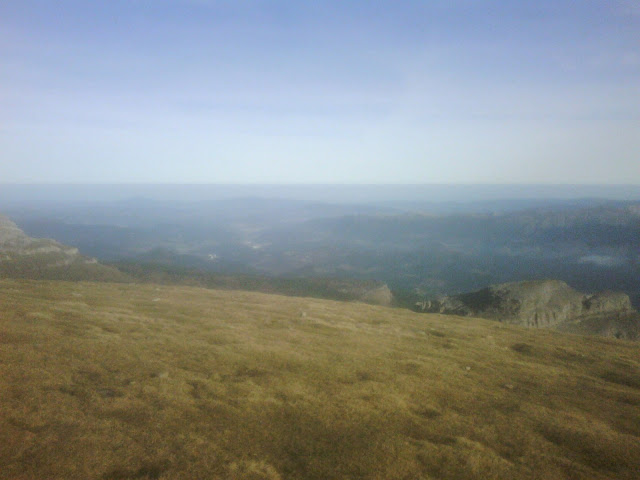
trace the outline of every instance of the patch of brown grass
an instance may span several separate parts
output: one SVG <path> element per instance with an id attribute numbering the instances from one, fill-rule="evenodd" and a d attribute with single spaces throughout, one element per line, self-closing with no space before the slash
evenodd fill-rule
<path id="1" fill-rule="evenodd" d="M 640 349 L 636 343 L 521 329 L 482 320 L 421 314 L 360 304 L 183 287 L 0 280 L 0 478 L 7 479 L 331 479 L 635 479 L 640 461 Z"/>

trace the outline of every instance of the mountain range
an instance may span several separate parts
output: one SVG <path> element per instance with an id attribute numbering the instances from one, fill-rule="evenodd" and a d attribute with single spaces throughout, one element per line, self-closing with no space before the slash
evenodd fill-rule
<path id="1" fill-rule="evenodd" d="M 617 201 L 597 199 L 529 201 L 509 200 L 449 205 L 429 203 L 400 203 L 332 204 L 291 199 L 247 198 L 202 201 L 135 199 L 107 202 L 52 203 L 35 206 L 11 206 L 5 211 L 30 236 L 52 238 L 63 244 L 73 245 L 101 262 L 139 262 L 232 275 L 240 274 L 288 278 L 327 278 L 383 282 L 390 288 L 397 303 L 410 308 L 423 298 L 474 291 L 490 285 L 525 280 L 559 279 L 586 293 L 608 290 L 626 292 L 635 308 L 640 307 L 640 204 L 636 201 Z"/>
<path id="2" fill-rule="evenodd" d="M 81 255 L 77 248 L 63 245 L 53 240 L 31 238 L 6 217 L 0 215 L 0 276 L 41 279 L 88 280 L 193 285 L 211 288 L 240 289 L 304 296 L 362 301 L 368 303 L 389 306 L 397 303 L 391 290 L 382 282 L 370 280 L 337 278 L 323 278 L 316 275 L 294 278 L 264 276 L 245 274 L 213 273 L 195 269 L 162 267 L 162 263 L 123 262 L 109 266 L 102 265 L 96 259 Z M 640 337 L 640 316 L 634 309 L 627 294 L 608 291 L 586 295 L 575 290 L 564 282 L 557 280 L 539 280 L 507 283 L 489 286 L 473 292 L 435 298 L 416 302 L 415 307 L 421 311 L 487 318 L 530 327 L 548 327 L 568 332 L 599 335 L 636 340 Z"/>

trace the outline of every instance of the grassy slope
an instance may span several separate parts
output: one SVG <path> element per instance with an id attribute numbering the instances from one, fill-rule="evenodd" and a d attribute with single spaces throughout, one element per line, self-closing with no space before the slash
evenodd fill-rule
<path id="1" fill-rule="evenodd" d="M 111 266 L 103 265 L 99 263 L 85 263 L 83 256 L 68 265 L 55 266 L 56 263 L 67 260 L 65 256 L 55 252 L 35 255 L 15 255 L 11 261 L 0 261 L 0 278 L 44 279 L 51 280 L 76 281 L 92 281 L 121 282 L 132 281 L 131 277 Z"/>
<path id="2" fill-rule="evenodd" d="M 160 264 L 137 262 L 115 262 L 111 266 L 121 272 L 129 278 L 140 283 L 148 283 L 193 286 L 217 289 L 227 289 L 280 294 L 291 296 L 304 296 L 345 301 L 359 300 L 366 296 L 367 292 L 382 287 L 384 283 L 373 280 L 344 279 L 320 277 L 283 277 L 243 274 L 239 273 L 231 274 L 212 272 L 191 268 Z"/>
<path id="3" fill-rule="evenodd" d="M 521 329 L 487 321 L 421 314 L 354 303 L 169 286 L 0 280 L 0 479 L 225 479 L 605 479 L 635 479 L 640 465 L 640 345 L 626 342 Z"/>

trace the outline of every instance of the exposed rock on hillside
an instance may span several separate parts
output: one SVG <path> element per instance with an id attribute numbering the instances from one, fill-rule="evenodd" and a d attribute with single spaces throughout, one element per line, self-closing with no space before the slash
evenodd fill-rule
<path id="1" fill-rule="evenodd" d="M 589 295 L 576 291 L 564 282 L 557 280 L 516 282 L 494 285 L 478 291 L 417 303 L 417 308 L 422 311 L 439 313 L 481 317 L 534 328 L 556 328 L 577 333 L 587 333 L 635 339 L 639 336 L 639 314 L 633 310 L 629 297 L 625 294 L 607 291 Z"/>
<path id="2" fill-rule="evenodd" d="M 366 303 L 377 305 L 387 306 L 391 306 L 393 301 L 393 295 L 391 291 L 388 286 L 385 284 L 381 286 L 368 291 L 362 296 L 362 301 Z"/>
<path id="3" fill-rule="evenodd" d="M 612 311 L 631 312 L 633 309 L 628 295 L 618 292 L 604 291 L 588 297 L 585 300 L 583 304 L 585 313 L 593 314 L 610 312 Z"/>
<path id="4" fill-rule="evenodd" d="M 359 301 L 374 305 L 391 306 L 394 299 L 392 292 L 387 285 L 379 281 L 372 280 L 366 281 L 362 281 L 346 279 L 327 279 L 318 278 L 309 280 L 313 286 L 314 282 L 319 291 L 322 290 L 327 294 L 325 298 L 334 298 L 347 301 Z"/>
<path id="5" fill-rule="evenodd" d="M 77 248 L 64 245 L 50 239 L 35 239 L 28 236 L 13 222 L 5 216 L 0 215 L 0 276 L 10 277 L 63 279 L 74 280 L 124 280 L 124 275 L 116 269 L 98 264 L 96 259 L 87 257 L 80 254 Z"/>

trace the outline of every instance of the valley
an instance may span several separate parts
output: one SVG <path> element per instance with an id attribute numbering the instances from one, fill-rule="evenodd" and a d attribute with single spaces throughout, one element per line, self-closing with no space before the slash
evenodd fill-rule
<path id="1" fill-rule="evenodd" d="M 443 202 L 392 202 L 374 198 L 358 203 L 323 202 L 291 198 L 254 197 L 183 201 L 161 199 L 159 188 L 155 199 L 129 199 L 117 201 L 50 203 L 29 207 L 27 203 L 10 205 L 4 210 L 29 236 L 51 238 L 74 247 L 104 263 L 158 266 L 188 275 L 213 274 L 279 278 L 289 282 L 316 279 L 381 282 L 391 289 L 397 305 L 412 308 L 415 302 L 482 289 L 489 285 L 516 281 L 558 279 L 587 294 L 609 289 L 627 294 L 636 308 L 640 306 L 640 212 L 637 201 L 604 200 L 599 198 L 550 201 L 546 199 Z"/>

